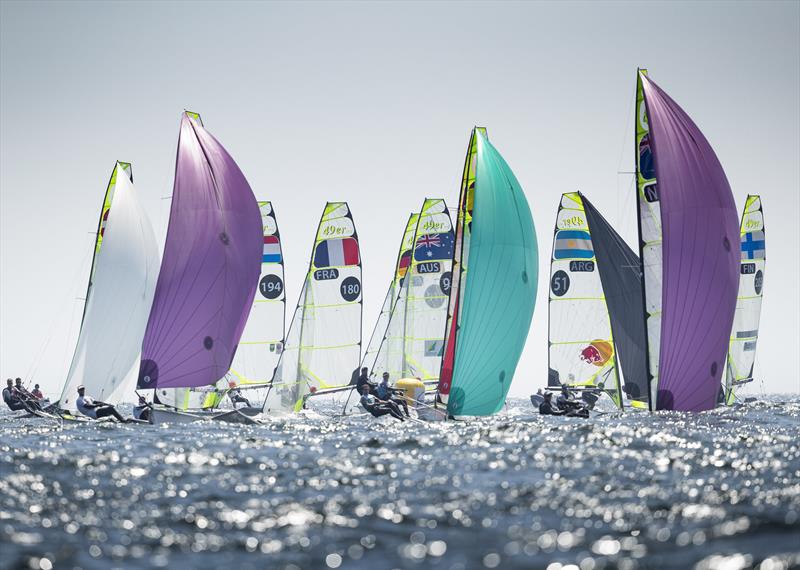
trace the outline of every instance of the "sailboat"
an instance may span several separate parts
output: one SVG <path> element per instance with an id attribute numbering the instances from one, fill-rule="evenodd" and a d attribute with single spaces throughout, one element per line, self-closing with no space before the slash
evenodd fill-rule
<path id="1" fill-rule="evenodd" d="M 762 301 L 766 258 L 765 229 L 761 196 L 748 194 L 742 215 L 740 229 L 740 246 L 741 252 L 738 294 L 735 314 L 730 337 L 723 394 L 724 401 L 728 406 L 736 402 L 736 389 L 753 381 L 753 372 L 755 361 Z"/>
<path id="2" fill-rule="evenodd" d="M 87 393 L 97 400 L 113 404 L 132 399 L 141 344 L 152 302 L 158 268 L 159 254 L 154 232 L 132 182 L 132 169 L 130 163 L 116 162 L 104 196 L 95 237 L 93 256 L 80 331 L 68 374 L 59 401 L 59 407 L 66 412 L 73 406 L 77 395 L 77 387 L 82 384 L 86 387 Z"/>
<path id="3" fill-rule="evenodd" d="M 263 413 L 270 415 L 301 411 L 309 395 L 345 391 L 353 371 L 359 364 L 361 348 L 362 284 L 362 269 L 358 236 L 348 204 L 344 202 L 328 202 L 325 207 L 316 232 L 310 261 L 297 306 L 294 313 L 278 363 L 262 408 Z"/>
<path id="4" fill-rule="evenodd" d="M 635 134 L 639 253 L 643 268 L 643 304 L 646 322 L 648 403 L 651 410 L 704 411 L 715 407 L 724 374 L 739 281 L 738 223 L 735 203 L 723 169 L 708 141 L 690 118 L 647 74 L 646 70 L 640 69 L 637 74 Z"/>
<path id="5" fill-rule="evenodd" d="M 156 402 L 169 398 L 170 390 L 212 386 L 229 371 L 258 286 L 263 248 L 262 221 L 259 207 L 246 179 L 233 159 L 219 142 L 205 129 L 199 115 L 186 111 L 181 119 L 171 211 L 161 267 L 142 345 L 137 387 L 144 390 L 154 390 Z M 165 406 L 157 406 L 153 413 L 154 422 L 198 419 L 195 414 L 186 414 Z"/>
<path id="6" fill-rule="evenodd" d="M 638 258 L 589 200 L 580 192 L 564 193 L 560 201 L 555 224 L 551 262 L 549 302 L 548 387 L 557 390 L 563 385 L 584 391 L 584 398 L 591 398 L 595 391 L 607 393 L 618 409 L 624 408 L 627 398 L 629 405 L 646 408 L 647 404 L 644 334 L 644 323 L 642 315 L 640 264 Z M 625 381 L 624 392 L 620 375 L 623 370 Z"/>
<path id="7" fill-rule="evenodd" d="M 452 278 L 450 285 L 443 354 L 436 399 L 445 404 L 448 415 L 479 416 L 495 414 L 503 406 L 528 334 L 534 309 L 538 277 L 538 249 L 535 230 L 527 200 L 513 173 L 500 154 L 489 141 L 485 128 L 475 127 L 471 134 L 464 167 L 455 230 Z"/>
<path id="8" fill-rule="evenodd" d="M 452 255 L 454 236 L 451 219 L 444 199 L 426 198 L 419 213 L 410 215 L 398 254 L 392 280 L 360 367 L 367 367 L 375 381 L 379 381 L 388 372 L 391 385 L 405 378 L 415 378 L 430 386 L 436 386 L 441 365 L 449 288 L 452 277 Z M 358 404 L 360 395 L 351 392 L 345 404 L 344 413 L 350 413 Z"/>
<path id="9" fill-rule="evenodd" d="M 447 314 L 447 303 L 452 271 L 452 262 L 454 235 L 451 221 L 444 199 L 426 199 L 414 226 L 410 243 L 404 242 L 405 249 L 400 254 L 395 275 L 399 277 L 400 288 L 383 335 L 383 340 L 373 362 L 363 361 L 378 378 L 387 371 L 393 381 L 408 377 L 415 377 L 423 381 L 434 382 L 438 381 L 443 351 L 443 339 Z"/>
<path id="10" fill-rule="evenodd" d="M 239 387 L 246 388 L 247 398 L 253 402 L 262 403 L 266 397 L 266 392 L 281 354 L 285 332 L 285 310 L 284 265 L 282 247 L 274 207 L 269 201 L 258 202 L 261 213 L 263 232 L 263 248 L 261 262 L 261 272 L 258 282 L 258 288 L 235 356 L 228 375 L 228 388 Z"/>

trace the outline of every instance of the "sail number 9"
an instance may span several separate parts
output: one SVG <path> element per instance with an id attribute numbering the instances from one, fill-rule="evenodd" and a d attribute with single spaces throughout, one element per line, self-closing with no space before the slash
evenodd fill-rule
<path id="1" fill-rule="evenodd" d="M 276 299 L 281 296 L 283 289 L 283 281 L 276 275 L 269 274 L 262 278 L 259 284 L 259 291 L 264 298 L 271 299 Z"/>
<path id="2" fill-rule="evenodd" d="M 361 292 L 361 286 L 360 282 L 356 277 L 350 276 L 343 280 L 340 286 L 340 292 L 343 299 L 349 302 L 355 301 L 359 296 Z"/>

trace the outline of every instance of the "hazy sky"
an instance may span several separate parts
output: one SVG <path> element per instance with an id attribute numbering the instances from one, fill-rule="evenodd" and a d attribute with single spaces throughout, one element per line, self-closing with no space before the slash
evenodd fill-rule
<path id="1" fill-rule="evenodd" d="M 379 312 L 407 215 L 428 195 L 456 203 L 468 134 L 475 123 L 484 126 L 522 184 L 534 215 L 541 252 L 539 295 L 532 328 L 510 393 L 524 396 L 546 381 L 548 255 L 559 195 L 565 191 L 583 190 L 633 246 L 637 241 L 633 165 L 633 102 L 636 66 L 648 67 L 652 78 L 690 114 L 719 154 L 740 209 L 748 192 L 763 195 L 768 247 L 765 293 L 756 371 L 768 392 L 797 392 L 800 351 L 798 194 L 800 190 L 800 3 L 457 3 L 86 3 L 0 2 L 0 377 L 34 375 L 51 395 L 61 390 L 77 334 L 98 211 L 115 159 L 133 162 L 134 181 L 162 241 L 166 227 L 180 115 L 184 108 L 200 112 L 206 125 L 237 160 L 258 198 L 274 201 L 283 240 L 290 316 L 305 272 L 316 223 L 326 200 L 349 201 L 361 240 L 364 271 L 364 342 Z"/>

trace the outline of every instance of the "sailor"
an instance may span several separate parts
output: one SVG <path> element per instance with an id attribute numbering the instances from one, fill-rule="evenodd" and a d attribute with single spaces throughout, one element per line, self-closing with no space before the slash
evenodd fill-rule
<path id="1" fill-rule="evenodd" d="M 31 392 L 34 397 L 38 400 L 43 400 L 44 396 L 40 389 L 40 387 L 38 383 L 34 385 L 34 390 Z"/>
<path id="2" fill-rule="evenodd" d="M 133 417 L 136 419 L 146 421 L 151 421 L 151 405 L 146 400 L 144 396 L 138 394 L 138 403 L 133 409 Z"/>
<path id="3" fill-rule="evenodd" d="M 248 399 L 243 396 L 240 389 L 236 385 L 234 381 L 229 381 L 229 387 L 228 396 L 234 408 L 236 408 L 236 403 L 242 403 L 248 407 L 252 407 L 252 406 Z"/>
<path id="4" fill-rule="evenodd" d="M 566 414 L 566 411 L 559 408 L 553 405 L 552 400 L 552 393 L 548 392 L 544 394 L 544 400 L 539 406 L 539 411 L 540 415 L 553 415 L 558 416 Z"/>
<path id="5" fill-rule="evenodd" d="M 3 400 L 10 410 L 15 411 L 26 409 L 24 402 L 19 398 L 14 389 L 14 384 L 12 378 L 7 378 L 7 387 L 3 389 L 2 394 Z"/>
<path id="6" fill-rule="evenodd" d="M 406 420 L 400 412 L 398 406 L 392 402 L 384 401 L 379 399 L 371 393 L 368 385 L 363 385 L 361 391 L 360 403 L 362 407 L 375 417 L 380 417 L 388 414 L 402 421 Z"/>
<path id="7" fill-rule="evenodd" d="M 85 395 L 85 385 L 78 385 L 77 390 L 79 396 L 76 401 L 76 406 L 80 413 L 88 417 L 95 419 L 99 419 L 105 417 L 112 416 L 120 422 L 125 423 L 126 421 L 112 405 L 102 402 L 97 402 L 89 396 Z"/>
<path id="8" fill-rule="evenodd" d="M 361 395 L 363 386 L 368 386 L 370 393 L 375 394 L 375 386 L 370 380 L 368 374 L 369 371 L 367 367 L 363 367 L 360 374 L 357 379 L 356 384 L 356 391 Z"/>
<path id="9" fill-rule="evenodd" d="M 410 416 L 407 403 L 405 397 L 399 396 L 397 395 L 395 390 L 390 387 L 388 383 L 390 376 L 388 372 L 384 372 L 382 376 L 382 381 L 377 386 L 374 393 L 379 399 L 392 402 L 403 407 L 406 418 Z"/>
<path id="10" fill-rule="evenodd" d="M 22 384 L 22 379 L 18 377 L 15 380 L 15 384 L 13 388 L 13 392 L 20 401 L 22 402 L 25 409 L 30 412 L 37 410 L 41 411 L 41 407 L 34 395 L 27 391 Z"/>

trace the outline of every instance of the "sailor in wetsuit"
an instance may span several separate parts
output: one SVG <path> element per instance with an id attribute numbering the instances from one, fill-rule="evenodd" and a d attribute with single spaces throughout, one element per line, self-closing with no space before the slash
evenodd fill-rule
<path id="1" fill-rule="evenodd" d="M 408 406 L 404 397 L 397 395 L 395 390 L 388 385 L 389 378 L 390 376 L 388 372 L 383 372 L 382 381 L 378 384 L 375 390 L 375 395 L 381 400 L 392 402 L 398 405 L 403 407 L 404 411 L 406 417 L 410 417 Z"/>
<path id="2" fill-rule="evenodd" d="M 81 385 L 77 389 L 79 396 L 75 403 L 77 408 L 81 414 L 90 418 L 95 419 L 111 416 L 122 423 L 126 422 L 125 418 L 111 405 L 103 402 L 96 402 L 89 396 L 85 395 L 85 386 Z"/>
<path id="3" fill-rule="evenodd" d="M 540 404 L 539 409 L 540 415 L 554 415 L 558 416 L 567 414 L 566 412 L 553 405 L 552 400 L 552 393 L 548 392 L 544 394 L 544 401 Z"/>
<path id="4" fill-rule="evenodd" d="M 3 389 L 2 394 L 3 400 L 10 410 L 15 411 L 26 410 L 26 407 L 24 403 L 15 392 L 13 382 L 10 377 L 7 381 L 7 387 Z"/>
<path id="5" fill-rule="evenodd" d="M 241 403 L 248 407 L 252 407 L 248 399 L 242 394 L 240 389 L 236 385 L 232 380 L 229 384 L 228 396 L 234 408 L 236 408 L 236 403 Z"/>
<path id="6" fill-rule="evenodd" d="M 138 403 L 133 409 L 133 417 L 136 419 L 146 421 L 151 421 L 151 410 L 152 406 L 146 400 L 144 396 L 138 395 Z"/>
<path id="7" fill-rule="evenodd" d="M 388 401 L 382 401 L 370 393 L 369 385 L 362 386 L 360 402 L 361 406 L 375 417 L 380 417 L 388 414 L 402 421 L 406 421 L 395 403 Z"/>
<path id="8" fill-rule="evenodd" d="M 42 409 L 36 397 L 25 389 L 22 384 L 22 379 L 18 377 L 15 380 L 15 385 L 13 389 L 14 394 L 23 404 L 26 410 L 30 412 L 37 411 L 41 411 Z"/>
<path id="9" fill-rule="evenodd" d="M 36 383 L 34 389 L 31 393 L 37 400 L 43 400 L 44 396 L 40 389 L 40 387 L 38 383 Z"/>
<path id="10" fill-rule="evenodd" d="M 355 384 L 357 393 L 362 394 L 362 389 L 365 385 L 369 387 L 369 391 L 371 394 L 375 394 L 375 385 L 370 380 L 368 376 L 368 367 L 363 367 L 360 374 L 357 379 Z"/>

